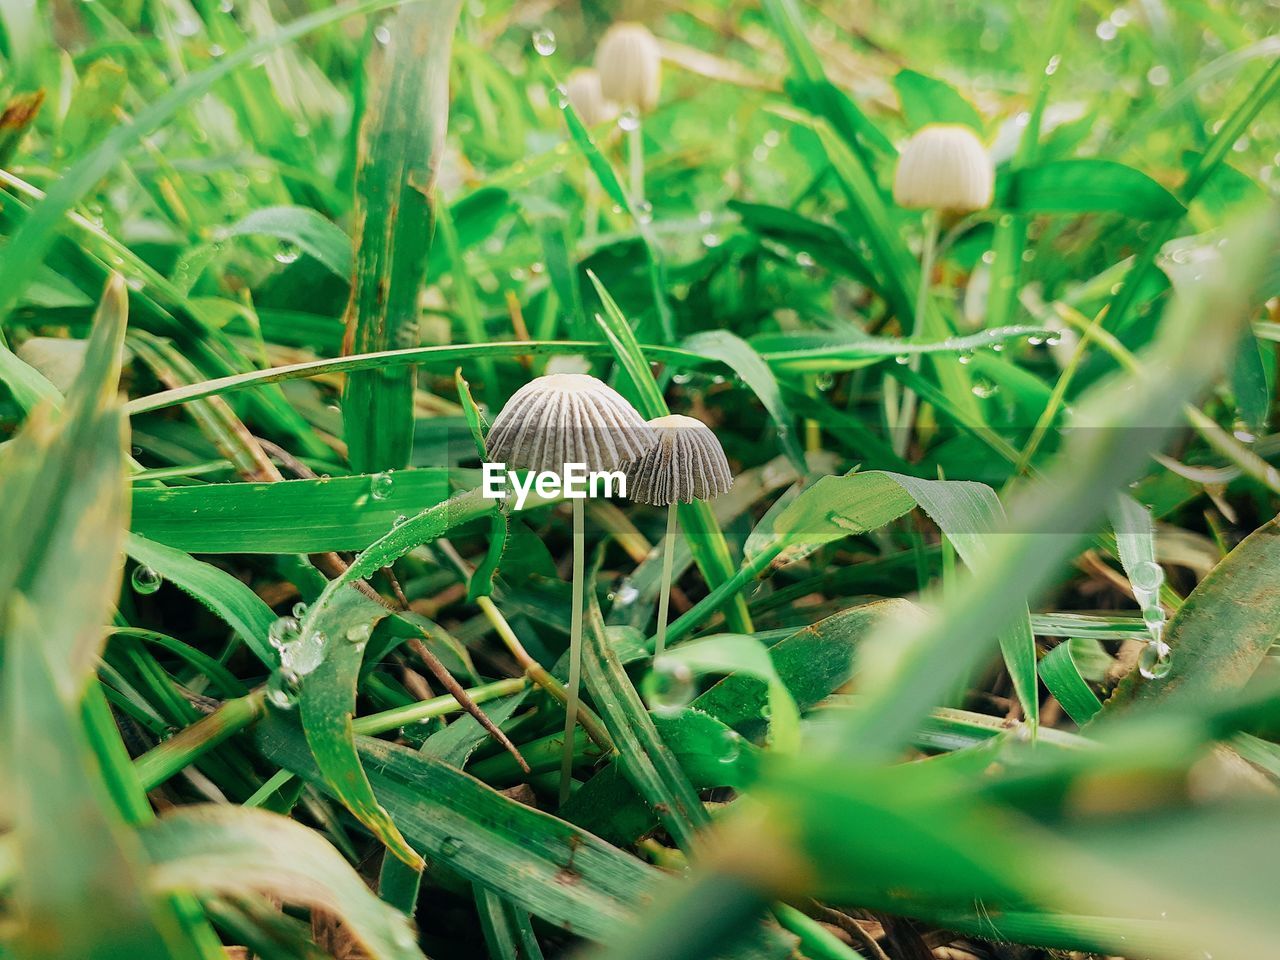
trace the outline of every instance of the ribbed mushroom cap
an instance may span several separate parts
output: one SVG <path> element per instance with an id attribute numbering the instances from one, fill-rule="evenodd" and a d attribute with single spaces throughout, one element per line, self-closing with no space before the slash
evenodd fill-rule
<path id="1" fill-rule="evenodd" d="M 962 212 L 970 212 L 987 208 L 993 200 L 994 167 L 988 152 L 974 131 L 967 126 L 951 124 L 932 124 L 922 128 L 910 138 L 901 150 L 895 174 L 893 193 L 895 202 L 901 207 Z"/>
<path id="2" fill-rule="evenodd" d="M 644 455 L 657 441 L 657 434 L 622 396 L 597 378 L 585 374 L 560 373 L 537 378 L 513 393 L 495 420 L 486 442 L 489 457 L 512 467 L 540 471 L 562 471 L 567 463 L 584 463 L 588 471 L 613 470 Z"/>
<path id="3" fill-rule="evenodd" d="M 595 55 L 595 66 L 599 74 L 603 96 L 619 105 L 649 112 L 659 100 L 661 72 L 661 54 L 657 41 L 651 32 L 640 23 L 620 22 L 611 26 L 600 40 Z"/>
<path id="4" fill-rule="evenodd" d="M 722 447 L 714 432 L 699 420 L 681 415 L 669 415 L 649 421 L 649 426 L 657 430 L 658 441 L 646 455 L 628 466 L 628 496 L 635 501 L 661 506 L 678 501 L 685 503 L 713 498 L 729 490 L 732 483 L 732 475 Z"/>
<path id="5" fill-rule="evenodd" d="M 616 118 L 618 112 L 618 106 L 606 97 L 602 91 L 600 75 L 594 68 L 578 68 L 571 72 L 565 82 L 565 92 L 572 106 L 584 123 L 589 126 L 594 126 Z"/>

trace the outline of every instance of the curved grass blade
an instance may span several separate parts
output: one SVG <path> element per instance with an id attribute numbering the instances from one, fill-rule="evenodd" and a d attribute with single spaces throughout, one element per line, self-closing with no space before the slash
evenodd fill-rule
<path id="1" fill-rule="evenodd" d="M 1068 638 L 1048 653 L 1040 663 L 1039 672 L 1046 686 L 1058 701 L 1071 719 L 1079 726 L 1083 726 L 1102 708 L 1102 704 L 1084 679 L 1074 659 L 1072 647 L 1076 641 Z"/>
<path id="2" fill-rule="evenodd" d="M 257 809 L 219 805 L 198 805 L 176 808 L 142 829 L 140 835 L 152 867 L 150 878 L 155 889 L 234 897 L 264 895 L 286 902 L 322 909 L 338 916 L 373 960 L 423 960 L 406 916 L 378 900 L 340 854 L 317 833 L 287 817 Z"/>

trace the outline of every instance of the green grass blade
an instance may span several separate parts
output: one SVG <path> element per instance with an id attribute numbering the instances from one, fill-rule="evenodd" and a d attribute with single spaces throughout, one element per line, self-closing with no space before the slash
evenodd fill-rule
<path id="1" fill-rule="evenodd" d="M 434 176 L 444 142 L 448 110 L 448 81 L 453 30 L 461 0 L 431 0 L 404 6 L 385 27 L 386 51 L 375 48 L 373 70 L 359 140 L 356 182 L 355 274 L 346 314 L 345 353 L 364 353 L 395 348 L 416 337 L 416 317 L 433 231 Z M 408 466 L 413 438 L 413 369 L 392 369 L 351 374 L 344 390 L 344 431 L 352 467 L 362 473 Z"/>

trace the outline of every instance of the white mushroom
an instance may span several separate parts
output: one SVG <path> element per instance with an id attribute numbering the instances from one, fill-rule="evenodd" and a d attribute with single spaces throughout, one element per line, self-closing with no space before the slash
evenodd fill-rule
<path id="1" fill-rule="evenodd" d="M 515 392 L 497 416 L 486 440 L 487 456 L 515 468 L 564 473 L 568 464 L 584 464 L 588 472 L 613 470 L 644 455 L 657 442 L 658 434 L 621 395 L 593 376 L 577 373 L 556 373 L 537 378 Z M 572 498 L 573 524 L 573 560 L 570 633 L 570 667 L 566 695 L 566 721 L 560 785 L 560 803 L 567 801 L 571 782 L 574 735 L 578 712 L 581 665 L 585 554 L 585 518 L 583 498 Z"/>
<path id="2" fill-rule="evenodd" d="M 895 173 L 893 192 L 895 202 L 901 207 L 965 213 L 984 209 L 992 203 L 994 184 L 994 165 L 987 150 L 975 132 L 967 126 L 956 124 L 930 124 L 917 131 L 902 148 Z"/>
<path id="3" fill-rule="evenodd" d="M 661 53 L 655 36 L 642 24 L 631 22 L 619 22 L 612 25 L 601 38 L 595 54 L 595 67 L 599 74 L 602 92 L 605 98 L 617 104 L 644 112 L 652 110 L 659 98 L 661 74 Z"/>
<path id="4" fill-rule="evenodd" d="M 699 420 L 684 415 L 669 415 L 651 420 L 648 425 L 657 431 L 657 442 L 644 457 L 627 466 L 630 499 L 657 506 L 711 499 L 727 491 L 732 483 L 732 475 L 721 444 L 712 430 Z"/>
<path id="5" fill-rule="evenodd" d="M 568 463 L 584 463 L 588 471 L 612 470 L 643 455 L 657 440 L 657 436 L 625 398 L 597 378 L 584 374 L 560 373 L 537 378 L 516 391 L 502 408 L 487 437 L 487 451 L 491 460 L 504 462 L 515 468 L 561 472 Z"/>
<path id="6" fill-rule="evenodd" d="M 594 68 L 577 68 L 569 74 L 565 82 L 565 92 L 573 108 L 586 125 L 595 126 L 617 118 L 618 106 L 605 96 L 602 90 L 600 74 Z"/>
<path id="7" fill-rule="evenodd" d="M 632 500 L 667 507 L 667 515 L 654 661 L 662 656 L 665 649 L 677 514 L 677 504 L 713 498 L 727 491 L 732 484 L 732 475 L 721 444 L 712 430 L 700 421 L 684 415 L 669 415 L 648 421 L 658 438 L 652 449 L 637 461 L 628 465 L 628 494 Z"/>

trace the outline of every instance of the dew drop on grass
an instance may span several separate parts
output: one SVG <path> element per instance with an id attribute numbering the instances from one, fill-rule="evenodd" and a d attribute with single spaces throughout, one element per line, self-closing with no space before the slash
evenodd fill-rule
<path id="1" fill-rule="evenodd" d="M 1158 564 L 1148 561 L 1142 561 L 1135 565 L 1132 575 L 1132 584 L 1135 588 L 1152 594 L 1159 589 L 1164 580 L 1164 574 L 1162 569 Z"/>
<path id="2" fill-rule="evenodd" d="M 390 43 L 391 35 L 389 28 L 383 25 L 376 28 L 374 32 L 374 38 L 379 44 L 385 46 Z"/>
<path id="3" fill-rule="evenodd" d="M 372 475 L 370 482 L 370 492 L 373 499 L 381 501 L 386 499 L 392 493 L 394 486 L 394 480 L 390 470 Z"/>
<path id="4" fill-rule="evenodd" d="M 399 527 L 405 523 L 408 519 L 407 515 L 401 514 L 394 519 L 392 524 L 393 528 Z"/>
<path id="5" fill-rule="evenodd" d="M 268 640 L 271 646 L 278 651 L 283 651 L 285 647 L 297 640 L 300 635 L 300 626 L 297 619 L 291 616 L 285 616 L 273 621 L 268 630 Z"/>
<path id="6" fill-rule="evenodd" d="M 623 607 L 631 605 L 639 598 L 640 592 L 635 586 L 628 582 L 624 582 L 617 591 L 615 596 L 614 601 L 616 607 Z"/>
<path id="7" fill-rule="evenodd" d="M 830 373 L 820 373 L 815 379 L 815 388 L 821 392 L 826 392 L 831 390 L 835 383 L 835 377 Z"/>
<path id="8" fill-rule="evenodd" d="M 1145 645 L 1138 658 L 1138 669 L 1142 677 L 1149 680 L 1158 680 L 1167 677 L 1172 667 L 1172 660 L 1169 646 L 1161 640 L 1153 639 Z"/>
<path id="9" fill-rule="evenodd" d="M 997 394 L 999 389 L 995 383 L 985 379 L 980 379 L 975 381 L 971 388 L 971 392 L 977 397 L 981 399 L 987 399 Z"/>
<path id="10" fill-rule="evenodd" d="M 719 235 L 713 232 L 708 232 L 702 235 L 702 244 L 709 248 L 713 248 L 719 246 L 722 241 Z"/>
<path id="11" fill-rule="evenodd" d="M 694 677 L 691 670 L 686 664 L 664 656 L 655 662 L 649 691 L 650 707 L 657 712 L 677 712 L 688 704 L 693 698 L 695 691 Z"/>
<path id="12" fill-rule="evenodd" d="M 450 836 L 443 839 L 441 843 L 440 851 L 442 855 L 447 858 L 453 858 L 462 852 L 465 847 L 465 841 L 457 837 Z"/>
<path id="13" fill-rule="evenodd" d="M 266 696 L 269 703 L 280 710 L 291 710 L 295 705 L 298 698 L 298 677 L 290 671 L 283 669 L 277 669 L 271 673 L 266 686 Z"/>
<path id="14" fill-rule="evenodd" d="M 542 28 L 535 31 L 532 35 L 532 43 L 535 50 L 538 54 L 544 57 L 548 57 L 555 53 L 557 46 L 557 40 L 554 32 L 549 29 Z"/>
<path id="15" fill-rule="evenodd" d="M 286 242 L 282 242 L 274 255 L 274 259 L 281 264 L 291 264 L 297 261 L 300 256 L 300 251 L 296 245 Z"/>
<path id="16" fill-rule="evenodd" d="M 629 108 L 620 113 L 617 121 L 618 125 L 622 130 L 630 132 L 639 129 L 640 125 L 640 117 L 637 111 L 633 108 Z"/>
<path id="17" fill-rule="evenodd" d="M 637 219 L 644 224 L 652 223 L 653 218 L 653 204 L 646 200 L 640 200 L 635 205 L 635 211 Z"/>
<path id="18" fill-rule="evenodd" d="M 144 564 L 139 564 L 134 569 L 131 576 L 131 585 L 133 590 L 140 595 L 148 595 L 153 594 L 159 589 L 163 582 L 162 576 L 152 568 Z"/>
<path id="19" fill-rule="evenodd" d="M 372 627 L 368 624 L 356 624 L 348 629 L 345 635 L 348 642 L 357 645 L 364 645 L 369 639 L 372 632 Z"/>
<path id="20" fill-rule="evenodd" d="M 910 359 L 909 355 L 905 354 L 900 354 L 894 357 L 894 362 L 899 365 L 906 365 L 909 363 Z"/>

